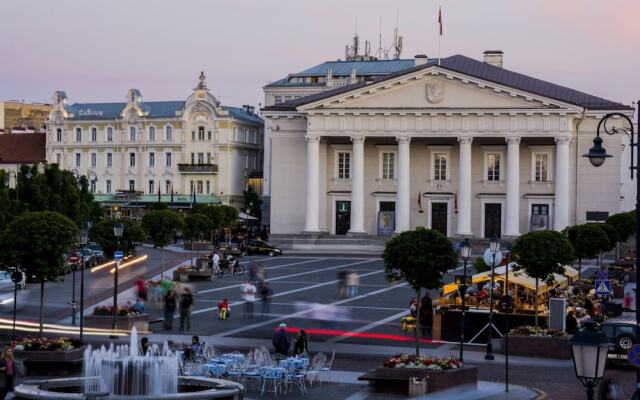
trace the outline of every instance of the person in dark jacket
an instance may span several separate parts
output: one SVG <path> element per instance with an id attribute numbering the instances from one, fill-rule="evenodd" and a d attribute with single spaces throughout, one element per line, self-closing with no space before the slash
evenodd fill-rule
<path id="1" fill-rule="evenodd" d="M 569 309 L 566 315 L 565 320 L 565 330 L 567 334 L 574 334 L 578 329 L 578 322 L 575 316 L 575 310 L 573 309 Z"/>
<path id="2" fill-rule="evenodd" d="M 433 307 L 432 300 L 428 291 L 421 300 L 420 309 L 420 324 L 422 332 L 423 337 L 431 337 L 432 332 L 433 320 Z"/>
<path id="3" fill-rule="evenodd" d="M 289 335 L 286 331 L 286 324 L 282 323 L 279 327 L 279 331 L 275 332 L 272 338 L 272 342 L 276 353 L 286 356 L 288 355 L 289 349 L 291 344 L 291 340 Z"/>
<path id="4" fill-rule="evenodd" d="M 163 321 L 164 329 L 171 330 L 173 326 L 173 321 L 176 308 L 176 302 L 175 293 L 171 290 L 169 290 L 166 295 L 164 299 L 164 319 Z"/>
<path id="5" fill-rule="evenodd" d="M 189 288 L 185 288 L 185 292 L 181 295 L 180 304 L 180 331 L 190 331 L 191 327 L 191 311 L 193 303 L 193 297 Z"/>
<path id="6" fill-rule="evenodd" d="M 299 335 L 294 344 L 294 355 L 307 356 L 309 355 L 308 346 L 308 337 L 305 331 L 306 330 L 300 330 Z"/>

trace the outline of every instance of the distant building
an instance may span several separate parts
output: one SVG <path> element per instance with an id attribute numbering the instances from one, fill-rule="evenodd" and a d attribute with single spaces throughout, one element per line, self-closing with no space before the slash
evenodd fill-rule
<path id="1" fill-rule="evenodd" d="M 47 104 L 18 102 L 19 101 L 4 101 L 0 103 L 0 134 L 15 133 L 39 133 L 44 132 L 47 117 L 51 109 L 51 105 Z"/>
<path id="2" fill-rule="evenodd" d="M 7 174 L 6 176 L 9 186 L 15 187 L 17 175 L 19 170 L 22 165 L 40 165 L 46 163 L 46 143 L 45 145 L 46 135 L 43 133 L 32 133 L 28 134 L 0 134 L 0 169 L 5 170 Z"/>
<path id="3" fill-rule="evenodd" d="M 54 93 L 52 110 L 47 121 L 47 160 L 88 178 L 91 190 L 103 204 L 139 206 L 159 201 L 187 207 L 192 202 L 212 204 L 224 203 L 240 207 L 249 177 L 262 171 L 263 121 L 250 106 L 237 107 L 223 106 L 207 89 L 204 74 L 201 74 L 197 86 L 185 101 L 143 101 L 139 89 L 130 89 L 125 103 L 69 103 L 64 92 Z"/>

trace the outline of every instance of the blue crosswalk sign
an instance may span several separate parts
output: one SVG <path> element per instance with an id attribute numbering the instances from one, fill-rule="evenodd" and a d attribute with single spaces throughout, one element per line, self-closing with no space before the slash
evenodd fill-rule
<path id="1" fill-rule="evenodd" d="M 122 261 L 124 256 L 123 251 L 114 251 L 114 260 L 117 261 Z"/>
<path id="2" fill-rule="evenodd" d="M 608 296 L 612 295 L 611 281 L 607 279 L 602 279 L 604 280 L 595 280 L 595 290 L 597 295 Z"/>

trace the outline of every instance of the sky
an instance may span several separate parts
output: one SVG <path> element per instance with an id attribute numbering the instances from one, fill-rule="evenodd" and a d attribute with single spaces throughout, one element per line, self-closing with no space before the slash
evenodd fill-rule
<path id="1" fill-rule="evenodd" d="M 397 20 L 404 47 L 401 58 L 412 58 L 416 53 L 436 57 L 457 54 L 481 59 L 484 50 L 503 50 L 505 68 L 627 104 L 640 98 L 640 0 L 441 0 L 143 0 L 0 0 L 0 100 L 18 99 L 33 102 L 50 102 L 54 90 L 65 90 L 71 102 L 105 102 L 124 101 L 128 88 L 139 88 L 145 100 L 185 100 L 191 93 L 201 69 L 205 72 L 210 90 L 225 105 L 259 104 L 264 101 L 262 87 L 270 82 L 326 61 L 344 58 L 344 46 L 350 43 L 356 27 L 362 43 L 368 39 L 377 50 L 381 24 L 384 47 L 390 47 Z M 443 35 L 439 43 L 437 15 L 441 4 L 443 17 Z"/>

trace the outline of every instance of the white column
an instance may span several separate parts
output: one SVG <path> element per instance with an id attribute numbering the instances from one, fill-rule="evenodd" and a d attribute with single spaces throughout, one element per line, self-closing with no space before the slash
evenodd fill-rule
<path id="1" fill-rule="evenodd" d="M 520 166 L 520 137 L 506 137 L 507 145 L 507 175 L 506 182 L 507 186 L 506 193 L 506 211 L 505 236 L 515 237 L 520 235 L 519 229 L 520 207 L 520 195 L 519 191 L 520 181 L 519 182 Z"/>
<path id="2" fill-rule="evenodd" d="M 410 229 L 410 143 L 411 137 L 397 137 L 398 145 L 398 164 L 397 187 L 397 192 L 395 209 L 396 221 L 396 227 L 395 232 L 400 233 Z"/>
<path id="3" fill-rule="evenodd" d="M 271 179 L 271 133 L 272 127 L 269 119 L 267 117 L 263 137 L 263 191 L 262 195 L 266 197 L 270 197 Z"/>
<path id="4" fill-rule="evenodd" d="M 364 226 L 364 141 L 366 139 L 362 136 L 355 136 L 351 138 L 353 144 L 352 153 L 352 162 L 351 179 L 352 183 L 351 192 L 351 203 L 350 228 L 349 233 L 357 234 L 361 234 L 365 233 Z"/>
<path id="5" fill-rule="evenodd" d="M 555 185 L 554 224 L 554 230 L 558 231 L 562 230 L 569 225 L 570 216 L 569 209 L 569 145 L 571 138 L 567 136 L 555 138 L 556 145 Z"/>
<path id="6" fill-rule="evenodd" d="M 319 232 L 319 177 L 320 173 L 319 168 L 319 146 L 320 136 L 306 136 L 307 144 L 307 157 L 306 180 L 306 199 L 305 232 Z M 292 182 L 291 184 L 296 184 Z"/>
<path id="7" fill-rule="evenodd" d="M 471 146 L 473 139 L 472 137 L 458 137 L 460 147 L 459 156 L 459 185 L 457 203 L 458 207 L 457 230 L 457 235 L 462 236 L 472 236 L 471 225 L 471 174 L 471 161 L 472 153 Z"/>

